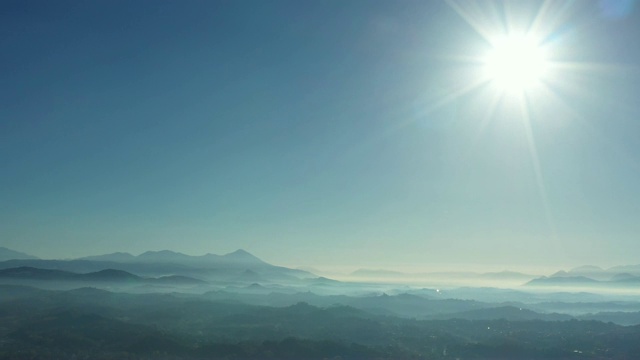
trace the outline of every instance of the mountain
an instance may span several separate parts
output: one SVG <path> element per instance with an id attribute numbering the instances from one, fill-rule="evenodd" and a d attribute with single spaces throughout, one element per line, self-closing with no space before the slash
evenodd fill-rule
<path id="1" fill-rule="evenodd" d="M 24 253 L 12 250 L 5 247 L 0 247 L 0 261 L 3 261 L 15 259 L 37 259 L 37 257 Z"/>
<path id="2" fill-rule="evenodd" d="M 19 267 L 30 267 L 42 269 L 60 270 L 78 273 L 84 273 L 95 272 L 107 269 L 115 269 L 122 270 L 140 275 L 149 276 L 180 275 L 191 276 L 198 273 L 197 269 L 183 264 L 170 264 L 164 263 L 160 264 L 139 262 L 94 261 L 77 259 L 78 260 L 56 260 L 29 259 L 25 260 L 11 260 L 0 262 L 0 269 L 5 269 Z"/>
<path id="3" fill-rule="evenodd" d="M 65 271 L 58 270 L 42 269 L 30 267 L 17 267 L 15 268 L 11 268 L 0 270 L 0 278 L 7 279 L 36 280 L 48 280 L 65 281 L 74 280 L 77 278 L 77 274 Z"/>
<path id="4" fill-rule="evenodd" d="M 453 319 L 476 320 L 495 320 L 502 319 L 510 321 L 523 321 L 532 320 L 555 321 L 564 321 L 572 319 L 573 317 L 569 315 L 555 313 L 551 314 L 544 314 L 521 308 L 512 306 L 503 306 L 493 308 L 477 309 L 450 314 L 438 315 L 434 316 L 434 318 L 441 319 Z"/>
<path id="5" fill-rule="evenodd" d="M 79 276 L 82 280 L 91 281 L 120 281 L 133 282 L 142 280 L 142 278 L 138 276 L 125 271 L 113 269 L 107 269 L 91 273 L 83 274 L 79 274 Z"/>
<path id="6" fill-rule="evenodd" d="M 639 279 L 640 279 L 640 277 L 633 275 L 629 273 L 620 273 L 613 275 L 610 279 L 610 281 L 614 282 L 623 281 L 635 281 Z"/>
<path id="7" fill-rule="evenodd" d="M 560 271 L 550 276 L 554 277 L 561 276 L 582 276 L 598 280 L 609 280 L 613 275 L 627 273 L 634 276 L 640 276 L 640 264 L 637 265 L 620 265 L 605 269 L 598 266 L 590 265 L 586 265 L 573 268 L 568 271 Z"/>
<path id="8" fill-rule="evenodd" d="M 598 280 L 583 276 L 559 276 L 543 277 L 532 280 L 523 285 L 528 286 L 538 286 L 547 287 L 551 286 L 570 287 L 591 287 L 595 286 L 613 288 L 630 288 L 637 289 L 640 284 L 640 276 L 636 276 L 628 273 L 621 273 L 615 275 L 609 279 L 603 280 Z"/>
<path id="9" fill-rule="evenodd" d="M 224 255 L 220 258 L 226 262 L 241 263 L 248 264 L 246 263 L 257 264 L 267 264 L 257 257 L 242 249 L 239 249 L 233 252 Z"/>
<path id="10" fill-rule="evenodd" d="M 640 264 L 638 265 L 631 265 L 617 266 L 607 269 L 607 272 L 612 273 L 629 273 L 633 275 L 640 276 Z"/>
<path id="11" fill-rule="evenodd" d="M 634 276 L 627 273 L 623 274 L 618 274 L 612 278 L 610 282 L 608 283 L 612 283 L 620 285 L 627 285 L 640 284 L 640 276 Z"/>
<path id="12" fill-rule="evenodd" d="M 318 276 L 301 270 L 275 266 L 265 262 L 244 250 L 239 250 L 223 255 L 208 254 L 200 256 L 192 256 L 167 250 L 148 251 L 137 256 L 126 253 L 116 253 L 93 256 L 72 260 L 41 260 L 37 259 L 11 260 L 0 262 L 0 269 L 23 267 L 68 271 L 78 273 L 86 273 L 109 269 L 116 269 L 148 277 L 156 277 L 172 275 L 183 276 L 211 281 L 232 281 L 242 275 L 248 269 L 260 276 L 249 281 L 253 282 L 272 281 L 297 281 Z"/>
<path id="13" fill-rule="evenodd" d="M 567 272 L 563 270 L 560 270 L 553 274 L 548 277 L 554 278 L 561 277 L 569 277 L 573 276 L 571 275 Z"/>
<path id="14" fill-rule="evenodd" d="M 324 277 L 316 277 L 318 278 L 308 279 L 305 281 L 308 283 L 318 285 L 334 285 L 341 284 L 342 282 Z"/>
<path id="15" fill-rule="evenodd" d="M 254 271 L 247 269 L 239 276 L 234 279 L 234 280 L 239 282 L 254 283 L 261 283 L 266 281 L 262 276 Z"/>
<path id="16" fill-rule="evenodd" d="M 201 256 L 192 256 L 181 253 L 168 250 L 152 251 L 148 251 L 136 256 L 132 255 L 128 253 L 120 252 L 102 255 L 90 256 L 77 259 L 77 260 L 102 261 L 128 263 L 160 263 L 183 264 L 197 264 L 198 266 L 227 264 L 238 264 L 269 265 L 257 257 L 244 250 L 240 249 L 224 255 L 218 255 L 209 253 Z"/>
<path id="17" fill-rule="evenodd" d="M 594 320 L 604 322 L 611 322 L 622 325 L 627 326 L 635 326 L 640 325 L 640 312 L 632 312 L 622 311 L 612 312 L 609 311 L 605 312 L 600 312 L 593 314 L 586 314 L 578 317 L 578 319 L 583 320 Z"/>
<path id="18" fill-rule="evenodd" d="M 589 286 L 598 285 L 602 282 L 593 279 L 582 276 L 558 276 L 554 274 L 554 276 L 548 277 L 541 277 L 530 281 L 525 284 L 525 286 Z"/>
<path id="19" fill-rule="evenodd" d="M 42 269 L 30 267 L 19 267 L 0 270 L 0 279 L 10 280 L 31 281 L 76 282 L 101 283 L 107 282 L 120 283 L 137 283 L 187 285 L 207 284 L 205 281 L 183 276 L 165 276 L 157 278 L 144 278 L 125 271 L 113 269 L 107 269 L 95 272 L 87 273 L 77 273 L 59 270 Z"/>
<path id="20" fill-rule="evenodd" d="M 119 270 L 109 269 L 91 273 L 81 274 L 66 271 L 58 270 L 42 269 L 30 267 L 19 267 L 0 270 L 0 279 L 7 279 L 32 280 L 61 281 L 140 281 L 142 278 L 127 272 Z"/>
<path id="21" fill-rule="evenodd" d="M 135 260 L 139 262 L 144 262 L 167 263 L 184 263 L 193 261 L 193 257 L 188 255 L 168 250 L 163 250 L 159 251 L 148 251 L 137 256 Z"/>
<path id="22" fill-rule="evenodd" d="M 207 284 L 207 282 L 202 280 L 197 279 L 184 276 L 171 275 L 173 276 L 163 276 L 158 278 L 152 279 L 146 279 L 151 282 L 168 284 L 179 285 L 200 285 Z"/>
<path id="23" fill-rule="evenodd" d="M 568 273 L 571 276 L 583 276 L 591 278 L 597 280 L 607 280 L 612 276 L 607 271 L 597 266 L 589 265 L 585 265 L 569 270 Z"/>

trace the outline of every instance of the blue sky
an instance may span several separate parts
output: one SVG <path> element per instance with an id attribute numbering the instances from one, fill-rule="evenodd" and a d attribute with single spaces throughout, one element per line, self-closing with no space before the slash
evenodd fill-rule
<path id="1" fill-rule="evenodd" d="M 276 264 L 333 267 L 441 268 L 460 265 L 487 267 L 610 265 L 637 262 L 640 228 L 640 141 L 639 66 L 640 9 L 631 1 L 558 2 L 547 17 L 553 59 L 570 65 L 556 71 L 550 97 L 531 97 L 525 122 L 518 104 L 506 97 L 490 112 L 491 94 L 486 85 L 455 96 L 472 82 L 477 66 L 469 61 L 490 47 L 450 3 L 414 1 L 7 1 L 0 15 L 0 164 L 0 244 L 43 257 L 64 258 L 119 251 L 138 253 L 148 250 L 170 249 L 191 254 L 223 253 L 242 248 Z M 541 8 L 541 2 L 496 3 L 495 12 L 525 27 Z"/>

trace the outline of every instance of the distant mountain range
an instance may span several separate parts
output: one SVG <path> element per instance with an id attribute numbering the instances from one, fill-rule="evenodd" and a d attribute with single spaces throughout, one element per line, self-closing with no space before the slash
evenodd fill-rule
<path id="1" fill-rule="evenodd" d="M 192 256 L 167 250 L 157 251 L 148 251 L 137 256 L 127 253 L 120 252 L 102 255 L 92 256 L 71 260 L 48 260 L 38 259 L 22 253 L 12 252 L 7 249 L 6 254 L 13 259 L 0 261 L 0 269 L 26 267 L 82 273 L 96 272 L 107 269 L 115 269 L 146 277 L 179 276 L 219 281 L 248 282 L 246 283 L 260 282 L 297 281 L 301 279 L 314 278 L 318 276 L 306 271 L 272 265 L 241 249 L 224 255 L 208 254 L 200 256 Z"/>
<path id="2" fill-rule="evenodd" d="M 532 320 L 555 321 L 564 321 L 572 319 L 574 317 L 568 315 L 555 313 L 547 314 L 535 312 L 524 308 L 511 306 L 501 306 L 497 307 L 477 309 L 459 312 L 451 314 L 440 314 L 431 318 L 436 319 L 454 319 L 477 320 L 485 320 L 502 319 L 510 321 L 523 321 Z"/>
<path id="3" fill-rule="evenodd" d="M 37 257 L 24 253 L 12 250 L 5 247 L 0 247 L 0 261 L 3 261 L 15 259 L 37 259 Z"/>
<path id="4" fill-rule="evenodd" d="M 616 266 L 606 269 L 596 266 L 590 265 L 582 266 L 571 269 L 568 271 L 559 271 L 552 275 L 553 277 L 564 276 L 581 276 L 590 278 L 595 280 L 606 281 L 613 280 L 613 277 L 622 274 L 628 274 L 632 276 L 640 276 L 640 264 L 638 265 L 630 265 Z"/>
<path id="5" fill-rule="evenodd" d="M 143 283 L 156 284 L 187 285 L 206 284 L 206 282 L 201 280 L 182 276 L 167 276 L 156 278 L 144 278 L 125 271 L 113 269 L 107 269 L 95 272 L 81 274 L 67 271 L 35 268 L 31 267 L 19 267 L 0 270 L 0 280 L 39 281 L 70 282 L 85 282 L 90 283 L 103 282 L 126 283 L 134 283 L 139 284 Z"/>
<path id="6" fill-rule="evenodd" d="M 194 264 L 205 265 L 215 263 L 240 264 L 244 263 L 254 265 L 259 264 L 268 265 L 267 263 L 244 250 L 240 249 L 225 255 L 208 254 L 200 256 L 192 256 L 168 250 L 156 251 L 148 251 L 136 256 L 122 252 L 79 258 L 78 260 L 99 261 L 107 261 L 127 263 L 164 263 L 187 264 Z"/>
<path id="7" fill-rule="evenodd" d="M 640 283 L 640 276 L 626 272 L 620 273 L 610 273 L 611 269 L 598 271 L 591 267 L 582 267 L 577 270 L 563 271 L 559 271 L 549 276 L 544 276 L 530 281 L 525 284 L 527 286 L 538 286 L 591 287 L 595 286 L 616 287 L 627 287 L 632 286 L 637 287 Z M 581 274 L 589 273 L 593 278 Z M 626 269 L 633 267 L 623 267 Z"/>
<path id="8" fill-rule="evenodd" d="M 129 253 L 119 252 L 101 255 L 89 256 L 71 260 L 46 260 L 0 246 L 0 269 L 27 267 L 49 270 L 57 270 L 75 273 L 94 273 L 109 269 L 124 271 L 135 276 L 161 278 L 169 276 L 217 281 L 224 281 L 243 284 L 289 282 L 318 278 L 311 272 L 272 265 L 242 249 L 222 255 L 208 253 L 200 256 L 192 256 L 168 250 L 148 251 L 136 256 Z M 347 276 L 352 279 L 366 281 L 385 280 L 396 281 L 419 280 L 450 280 L 454 282 L 459 280 L 486 281 L 503 281 L 534 286 L 577 287 L 592 286 L 625 287 L 640 286 L 640 265 L 629 265 L 612 267 L 607 269 L 591 265 L 585 265 L 566 271 L 559 271 L 549 276 L 537 277 L 533 275 L 510 271 L 480 273 L 468 272 L 451 272 L 405 273 L 396 271 L 360 269 Z"/>

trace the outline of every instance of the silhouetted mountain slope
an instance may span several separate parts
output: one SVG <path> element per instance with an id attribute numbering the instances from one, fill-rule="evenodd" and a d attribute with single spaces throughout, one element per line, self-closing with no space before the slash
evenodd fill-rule
<path id="1" fill-rule="evenodd" d="M 0 247 L 0 261 L 3 261 L 15 259 L 37 259 L 37 257 L 24 253 L 12 250 L 5 247 Z"/>
<path id="2" fill-rule="evenodd" d="M 184 264 L 203 266 L 208 266 L 238 264 L 269 265 L 260 259 L 244 250 L 240 249 L 224 255 L 209 254 L 198 256 L 192 256 L 181 253 L 168 250 L 152 251 L 148 251 L 136 256 L 127 253 L 119 252 L 109 254 L 84 257 L 76 260 L 105 261 L 116 262 L 161 263 Z"/>
<path id="3" fill-rule="evenodd" d="M 578 319 L 585 320 L 592 320 L 604 322 L 610 322 L 626 326 L 637 326 L 640 322 L 640 312 L 619 312 L 600 312 L 593 314 L 589 314 L 577 316 Z"/>
<path id="4" fill-rule="evenodd" d="M 140 277 L 125 271 L 113 269 L 106 269 L 100 271 L 91 273 L 83 274 L 78 274 L 83 280 L 92 281 L 140 281 L 143 279 Z"/>
<path id="5" fill-rule="evenodd" d="M 233 279 L 234 281 L 250 283 L 255 283 L 266 282 L 266 279 L 259 275 L 257 272 L 248 269 L 244 271 L 239 275 L 239 276 Z"/>
<path id="6" fill-rule="evenodd" d="M 532 286 L 551 287 L 555 286 L 570 287 L 586 287 L 619 288 L 637 288 L 640 284 L 640 276 L 635 276 L 627 273 L 614 275 L 610 280 L 597 280 L 583 276 L 567 276 L 563 275 L 561 276 L 543 277 L 529 281 L 525 286 Z"/>
<path id="7" fill-rule="evenodd" d="M 570 276 L 584 276 L 598 280 L 609 280 L 613 276 L 617 274 L 621 274 L 626 273 L 630 274 L 634 276 L 640 276 L 640 264 L 638 265 L 625 265 L 615 266 L 610 268 L 604 269 L 600 267 L 591 265 L 580 266 L 572 269 L 564 273 Z"/>
<path id="8" fill-rule="evenodd" d="M 9 280 L 34 281 L 69 282 L 93 282 L 97 283 L 102 282 L 129 283 L 160 283 L 177 285 L 182 284 L 204 284 L 204 281 L 192 278 L 181 276 L 168 276 L 157 278 L 144 278 L 125 271 L 113 269 L 107 269 L 96 272 L 82 274 L 58 270 L 41 269 L 30 267 L 19 267 L 0 270 L 0 279 Z"/>
<path id="9" fill-rule="evenodd" d="M 247 263 L 260 264 L 267 264 L 257 257 L 242 249 L 239 249 L 231 253 L 226 254 L 220 257 L 224 261 L 235 263 L 242 263 L 249 264 Z"/>
<path id="10" fill-rule="evenodd" d="M 163 276 L 158 278 L 152 279 L 146 279 L 149 281 L 157 283 L 162 283 L 178 285 L 179 284 L 190 285 L 194 285 L 207 284 L 207 282 L 205 281 L 189 277 L 176 275 L 171 275 L 169 276 Z"/>
<path id="11" fill-rule="evenodd" d="M 199 271 L 192 267 L 180 264 L 127 263 L 108 261 L 74 260 L 10 260 L 8 261 L 0 262 L 0 269 L 19 267 L 33 267 L 43 269 L 60 270 L 78 273 L 96 272 L 101 270 L 110 269 L 116 269 L 147 276 L 162 276 L 168 274 L 178 274 L 188 276 Z"/>
<path id="12" fill-rule="evenodd" d="M 617 266 L 607 269 L 607 272 L 612 273 L 630 273 L 637 276 L 640 276 L 640 264 L 636 265 L 629 265 Z"/>
<path id="13" fill-rule="evenodd" d="M 324 277 L 318 277 L 316 278 L 308 279 L 307 278 L 306 283 L 314 285 L 337 285 L 342 284 L 342 282 Z"/>
<path id="14" fill-rule="evenodd" d="M 453 319 L 476 320 L 497 320 L 502 319 L 510 321 L 524 321 L 533 320 L 556 321 L 564 321 L 572 319 L 574 317 L 568 315 L 553 313 L 555 314 L 543 314 L 519 307 L 509 306 L 486 308 L 448 314 L 437 315 L 432 318 L 437 319 Z"/>
<path id="15" fill-rule="evenodd" d="M 634 275 L 628 276 L 631 274 L 618 274 L 622 276 L 617 276 L 612 279 L 609 283 L 613 283 L 621 285 L 627 285 L 640 284 L 640 276 L 632 276 Z"/>
<path id="16" fill-rule="evenodd" d="M 563 275 L 561 276 L 543 277 L 531 280 L 524 285 L 529 286 L 556 286 L 560 285 L 565 286 L 591 286 L 601 284 L 599 281 L 589 278 L 582 276 L 565 276 Z"/>
<path id="17" fill-rule="evenodd" d="M 12 260 L 0 262 L 0 268 L 29 267 L 44 269 L 61 270 L 79 273 L 95 272 L 106 269 L 117 269 L 144 276 L 156 277 L 170 275 L 176 275 L 216 281 L 228 281 L 238 277 L 246 270 L 250 270 L 258 274 L 262 279 L 270 281 L 297 281 L 301 279 L 317 277 L 313 274 L 300 270 L 271 265 L 244 253 L 233 253 L 222 256 L 214 255 L 205 255 L 201 257 L 192 257 L 182 254 L 163 252 L 159 254 L 155 253 L 146 255 L 143 261 L 138 261 L 136 256 L 133 261 L 123 261 L 71 260 Z"/>
<path id="18" fill-rule="evenodd" d="M 314 274 L 301 270 L 271 265 L 242 249 L 224 255 L 208 254 L 200 256 L 191 256 L 167 250 L 157 251 L 148 251 L 137 256 L 126 253 L 117 253 L 93 256 L 72 260 L 12 260 L 0 263 L 0 269 L 25 266 L 45 269 L 60 270 L 83 273 L 100 271 L 106 269 L 117 269 L 141 275 L 154 277 L 170 275 L 183 276 L 204 279 L 212 281 L 233 281 L 242 276 L 245 271 L 249 270 L 256 274 L 251 282 L 278 281 L 297 281 L 301 279 L 316 278 Z"/>
<path id="19" fill-rule="evenodd" d="M 587 265 L 582 266 L 569 270 L 568 273 L 572 276 L 585 276 L 591 278 L 599 280 L 604 280 L 607 276 L 607 271 L 597 266 Z"/>
<path id="20" fill-rule="evenodd" d="M 53 280 L 57 281 L 72 280 L 78 279 L 79 274 L 58 270 L 41 269 L 32 267 L 28 267 L 19 267 L 0 270 L 0 278 L 31 280 Z"/>
<path id="21" fill-rule="evenodd" d="M 161 251 L 148 251 L 139 255 L 135 257 L 135 261 L 139 262 L 164 263 L 183 263 L 185 264 L 194 261 L 194 257 L 180 253 L 167 250 L 163 250 Z"/>
<path id="22" fill-rule="evenodd" d="M 635 276 L 629 273 L 621 273 L 613 275 L 610 279 L 610 281 L 622 281 L 639 279 L 640 277 Z"/>
<path id="23" fill-rule="evenodd" d="M 30 267 L 19 267 L 0 270 L 0 278 L 9 279 L 32 280 L 67 281 L 128 281 L 132 280 L 137 281 L 142 280 L 142 278 L 127 272 L 119 270 L 109 269 L 91 273 L 81 274 L 58 270 L 41 269 Z"/>

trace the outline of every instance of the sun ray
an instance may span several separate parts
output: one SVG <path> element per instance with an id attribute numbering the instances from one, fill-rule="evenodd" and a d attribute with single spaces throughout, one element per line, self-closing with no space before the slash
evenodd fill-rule
<path id="1" fill-rule="evenodd" d="M 514 102 L 518 110 L 531 162 L 538 194 L 543 207 L 544 217 L 552 237 L 556 238 L 557 232 L 550 200 L 547 191 L 541 159 L 538 152 L 532 125 L 532 109 L 536 100 L 547 97 L 562 102 L 561 98 L 550 89 L 558 81 L 552 74 L 568 66 L 574 71 L 584 67 L 595 66 L 582 63 L 570 64 L 554 61 L 550 57 L 548 52 L 552 47 L 554 30 L 566 15 L 568 7 L 563 4 L 559 12 L 555 3 L 548 0 L 544 1 L 526 26 L 521 23 L 517 23 L 514 16 L 515 11 L 509 2 L 505 2 L 500 10 L 502 17 L 497 23 L 501 25 L 503 29 L 492 29 L 480 5 L 476 2 L 462 4 L 451 0 L 447 2 L 493 49 L 488 55 L 478 56 L 476 61 L 484 70 L 472 84 L 483 83 L 489 85 L 489 91 L 493 90 L 493 94 L 481 119 L 470 148 L 474 148 L 473 144 L 477 142 L 495 116 L 498 106 L 502 102 Z M 499 10 L 492 2 L 484 7 L 494 14 Z M 564 104 L 567 109 L 571 109 L 570 105 Z"/>
<path id="2" fill-rule="evenodd" d="M 557 238 L 557 233 L 554 219 L 553 217 L 544 179 L 543 172 L 536 145 L 532 127 L 529 106 L 529 102 L 526 93 L 521 93 L 519 100 L 519 107 L 521 114 L 521 121 L 523 125 L 529 151 L 535 175 L 535 178 L 543 206 L 546 220 L 553 238 Z"/>
<path id="3" fill-rule="evenodd" d="M 486 83 L 486 79 L 479 79 L 474 82 L 466 86 L 459 89 L 444 97 L 440 100 L 432 104 L 427 108 L 425 112 L 428 113 L 436 110 L 444 106 L 466 94 L 471 92 L 477 89 Z"/>
<path id="4" fill-rule="evenodd" d="M 559 2 L 550 0 L 546 0 L 540 7 L 528 30 L 528 34 L 536 34 L 546 42 L 550 40 L 552 34 L 557 34 L 561 23 L 567 19 L 572 4 L 569 2 Z"/>
<path id="5" fill-rule="evenodd" d="M 541 33 L 540 27 L 544 24 L 543 21 L 547 16 L 548 13 L 550 13 L 551 4 L 551 0 L 546 0 L 542 5 L 539 10 L 537 14 L 534 18 L 529 28 L 528 33 Z"/>
<path id="6" fill-rule="evenodd" d="M 495 116 L 496 110 L 503 98 L 502 94 L 494 91 L 491 95 L 491 99 L 483 116 L 471 141 L 468 151 L 469 154 L 475 149 L 480 139 L 493 118 Z"/>
<path id="7" fill-rule="evenodd" d="M 477 7 L 477 6 L 472 9 L 470 4 L 474 3 L 465 3 L 466 6 L 462 6 L 453 0 L 447 0 L 447 4 L 462 18 L 482 37 L 490 44 L 492 36 L 496 31 L 496 29 L 487 28 L 488 26 L 480 22 L 483 18 L 481 8 Z"/>

